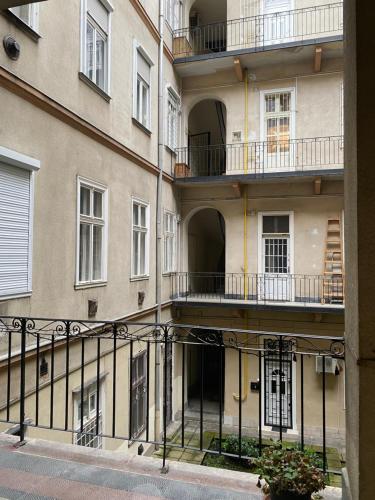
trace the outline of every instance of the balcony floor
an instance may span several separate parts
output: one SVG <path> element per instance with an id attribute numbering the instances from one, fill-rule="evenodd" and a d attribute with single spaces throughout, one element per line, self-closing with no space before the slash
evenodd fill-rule
<path id="1" fill-rule="evenodd" d="M 205 498 L 219 500 L 260 500 L 264 497 L 256 487 L 256 475 L 211 468 L 192 464 L 168 461 L 169 473 L 164 475 L 160 474 L 161 460 L 153 458 L 132 456 L 117 452 L 101 451 L 37 440 L 30 440 L 24 447 L 18 448 L 13 447 L 18 438 L 0 435 L 0 494 L 1 498 L 42 500 L 53 499 L 130 499 L 134 500 L 159 499 L 198 500 Z M 326 488 L 323 499 L 332 500 L 341 498 L 341 488 Z"/>

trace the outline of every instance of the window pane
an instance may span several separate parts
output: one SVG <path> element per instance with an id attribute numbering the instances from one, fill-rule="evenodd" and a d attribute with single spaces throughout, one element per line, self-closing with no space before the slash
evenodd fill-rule
<path id="1" fill-rule="evenodd" d="M 86 75 L 92 80 L 94 80 L 94 29 L 89 22 L 87 22 L 86 29 Z"/>
<path id="2" fill-rule="evenodd" d="M 90 227 L 88 224 L 84 224 L 80 223 L 80 243 L 79 266 L 79 281 L 84 282 L 89 281 L 90 277 L 89 269 L 90 263 Z"/>
<path id="3" fill-rule="evenodd" d="M 136 276 L 140 274 L 139 271 L 138 267 L 139 249 L 139 234 L 136 230 L 133 233 L 133 274 Z"/>
<path id="4" fill-rule="evenodd" d="M 90 214 L 90 189 L 89 189 L 85 187 L 81 186 L 80 191 L 80 214 L 89 216 Z"/>
<path id="5" fill-rule="evenodd" d="M 94 200 L 93 199 L 94 208 L 94 217 L 101 218 L 103 217 L 103 193 L 96 191 L 94 191 L 94 196 L 93 194 Z"/>
<path id="6" fill-rule="evenodd" d="M 148 86 L 147 88 L 145 84 L 143 84 L 142 89 L 142 123 L 143 125 L 148 126 Z"/>
<path id="7" fill-rule="evenodd" d="M 102 278 L 102 246 L 103 230 L 102 226 L 93 226 L 93 280 L 97 280 Z"/>
<path id="8" fill-rule="evenodd" d="M 106 43 L 104 39 L 100 34 L 101 33 L 96 32 L 96 83 L 100 88 L 105 89 L 105 77 L 106 67 L 105 69 L 106 64 L 105 57 Z"/>
<path id="9" fill-rule="evenodd" d="M 138 206 L 135 202 L 133 205 L 133 226 L 138 226 L 139 224 L 139 204 Z"/>
<path id="10" fill-rule="evenodd" d="M 267 95 L 265 96 L 266 104 L 266 112 L 275 112 L 276 110 L 276 96 L 274 95 Z"/>
<path id="11" fill-rule="evenodd" d="M 141 122 L 142 107 L 141 96 L 141 82 L 138 77 L 137 84 L 137 90 L 136 109 L 136 117 L 139 122 Z"/>
<path id="12" fill-rule="evenodd" d="M 146 266 L 145 268 L 146 262 L 146 233 L 140 233 L 140 275 L 145 275 L 146 273 Z"/>
<path id="13" fill-rule="evenodd" d="M 290 93 L 282 93 L 284 94 L 280 94 L 280 111 L 282 112 L 286 112 L 290 111 Z"/>
<path id="14" fill-rule="evenodd" d="M 146 208 L 145 206 L 141 206 L 141 225 L 142 227 L 146 227 Z"/>
<path id="15" fill-rule="evenodd" d="M 289 215 L 283 216 L 263 216 L 263 232 L 268 234 L 273 233 L 289 233 Z"/>

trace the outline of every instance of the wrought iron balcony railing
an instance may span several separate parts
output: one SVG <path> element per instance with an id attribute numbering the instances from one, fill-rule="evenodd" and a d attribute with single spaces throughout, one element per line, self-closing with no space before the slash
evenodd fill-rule
<path id="1" fill-rule="evenodd" d="M 300 448 L 314 444 L 321 450 L 318 458 L 323 472 L 341 474 L 341 468 L 331 468 L 327 451 L 338 434 L 345 431 L 337 426 L 342 419 L 340 390 L 332 390 L 346 366 L 344 337 L 258 331 L 166 323 L 162 324 L 16 317 L 2 316 L 0 320 L 1 351 L 0 374 L 0 419 L 2 429 L 16 425 L 21 442 L 26 438 L 28 429 L 51 430 L 50 439 L 62 440 L 64 432 L 74 436 L 76 445 L 95 447 L 106 446 L 106 439 L 136 442 L 161 446 L 164 465 L 169 451 L 186 449 L 216 456 L 220 455 L 246 462 L 251 458 L 247 441 L 251 435 L 257 457 L 269 443 L 269 437 L 290 442 L 289 428 Z M 233 419 L 231 433 L 238 445 L 234 451 L 225 448 L 224 408 L 225 394 L 234 395 L 238 404 L 229 408 L 225 403 L 225 418 L 230 412 Z M 162 420 L 160 432 L 154 432 L 156 366 L 160 372 Z M 212 432 L 214 423 L 206 421 L 207 399 L 211 410 L 215 404 L 217 418 L 214 448 L 207 442 L 206 431 Z M 191 441 L 188 410 L 198 409 L 198 443 Z M 244 365 L 251 364 L 252 387 L 251 406 L 243 395 L 248 393 L 249 379 L 244 378 Z M 174 356 L 164 355 L 162 365 L 155 364 L 154 351 L 158 346 Z M 206 381 L 213 376 L 216 398 L 212 402 L 212 387 Z M 308 408 L 314 407 L 314 412 L 307 411 L 305 394 L 308 390 Z M 168 424 L 171 420 L 180 425 L 173 425 L 169 436 Z M 311 379 L 315 388 L 311 392 Z"/>
<path id="2" fill-rule="evenodd" d="M 343 34 L 343 2 L 329 4 L 298 9 L 220 22 L 189 28 L 175 30 L 173 34 L 173 50 L 175 58 L 182 58 L 199 55 L 244 49 L 264 50 L 268 47 L 293 42 L 300 42 L 312 39 L 339 36 Z"/>
<path id="3" fill-rule="evenodd" d="M 325 137 L 272 141 L 267 141 L 243 143 L 236 143 L 224 145 L 196 146 L 186 147 L 177 149 L 177 155 L 175 171 L 175 177 L 191 177 L 245 174 L 261 174 L 277 172 L 321 170 L 343 168 L 344 164 L 344 142 L 342 136 Z"/>
<path id="4" fill-rule="evenodd" d="M 261 303 L 279 303 L 303 305 L 344 305 L 344 279 L 342 275 L 335 276 L 284 274 L 257 274 L 180 272 L 172 275 L 171 296 L 173 300 L 192 301 L 238 302 Z"/>

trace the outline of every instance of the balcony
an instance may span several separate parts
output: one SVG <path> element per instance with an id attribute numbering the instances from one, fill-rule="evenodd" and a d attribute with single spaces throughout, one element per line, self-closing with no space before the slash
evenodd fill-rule
<path id="1" fill-rule="evenodd" d="M 177 149 L 177 157 L 175 169 L 175 179 L 190 179 L 188 178 L 221 176 L 248 175 L 255 177 L 263 177 L 269 175 L 280 175 L 287 173 L 291 175 L 305 175 L 343 170 L 344 164 L 344 145 L 342 136 L 323 137 L 275 141 L 262 141 L 258 142 L 211 145 L 205 146 L 192 146 Z"/>
<path id="2" fill-rule="evenodd" d="M 193 304 L 210 305 L 225 304 L 231 306 L 242 306 L 252 308 L 278 308 L 296 310 L 327 311 L 334 310 L 343 311 L 345 302 L 344 291 L 344 279 L 342 275 L 336 276 L 284 274 L 265 274 L 181 272 L 173 275 L 171 297 L 176 304 Z"/>
<path id="3" fill-rule="evenodd" d="M 249 52 L 256 52 L 268 50 L 277 47 L 287 47 L 327 41 L 333 41 L 342 39 L 343 33 L 343 2 L 329 4 L 249 17 L 176 30 L 173 34 L 173 51 L 175 59 L 193 60 L 199 56 L 203 59 L 212 56 L 221 56 L 225 53 L 232 55 Z"/>
<path id="4" fill-rule="evenodd" d="M 74 458 L 84 447 L 108 450 L 110 454 L 85 453 L 84 463 L 100 463 L 116 454 L 127 441 L 151 450 L 159 445 L 164 473 L 168 472 L 166 460 L 184 460 L 183 454 L 196 456 L 194 463 L 206 465 L 207 457 L 248 462 L 270 444 L 269 438 L 278 439 L 288 446 L 306 447 L 317 454 L 321 468 L 326 474 L 329 484 L 338 484 L 343 464 L 334 457 L 344 455 L 345 428 L 343 421 L 345 346 L 344 337 L 260 331 L 169 323 L 164 324 L 79 320 L 73 319 L 9 317 L 2 316 L 0 320 L 0 328 L 2 353 L 0 367 L 0 430 L 10 431 L 16 426 L 16 434 L 25 446 L 22 453 L 15 451 L 14 460 L 30 450 L 29 440 L 42 435 L 61 443 L 62 453 L 58 452 L 59 446 L 48 446 L 53 459 Z M 154 376 L 156 367 L 164 379 L 160 400 L 162 411 L 161 432 L 155 434 L 154 419 Z M 224 447 L 227 436 L 234 436 L 239 445 L 236 452 L 230 452 Z M 163 357 L 162 365 L 157 364 L 154 353 L 157 346 L 174 355 Z M 254 453 L 243 445 L 250 437 L 254 445 Z M 86 417 L 89 413 L 95 424 L 86 426 Z M 72 442 L 78 447 L 68 449 L 63 443 Z M 38 453 L 39 457 L 44 443 L 37 441 Z M 139 433 L 134 423 L 143 424 Z M 121 473 L 126 460 L 121 460 Z M 35 471 L 47 469 L 39 466 Z"/>

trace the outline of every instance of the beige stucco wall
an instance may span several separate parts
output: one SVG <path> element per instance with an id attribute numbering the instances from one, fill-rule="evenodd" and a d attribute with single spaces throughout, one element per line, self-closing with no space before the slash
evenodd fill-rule
<path id="1" fill-rule="evenodd" d="M 155 279 L 156 177 L 59 121 L 5 90 L 0 89 L 3 113 L 9 117 L 8 126 L 4 128 L 1 141 L 3 146 L 41 160 L 41 168 L 35 175 L 35 195 L 33 249 L 33 292 L 30 298 L 0 302 L 1 314 L 19 314 L 35 316 L 87 318 L 87 300 L 96 298 L 99 304 L 98 315 L 101 319 L 119 318 L 138 310 L 138 291 L 144 291 L 146 295 L 143 308 L 155 306 Z M 108 280 L 107 286 L 75 290 L 77 207 L 77 175 L 108 186 Z M 131 205 L 133 196 L 150 203 L 150 278 L 142 281 L 131 281 Z M 177 213 L 176 205 L 170 184 L 164 183 L 164 208 Z M 169 299 L 169 291 L 165 287 L 163 300 Z M 23 116 L 22 127 L 18 126 L 19 116 Z"/>
<path id="2" fill-rule="evenodd" d="M 249 141 L 257 141 L 266 139 L 261 134 L 261 91 L 277 91 L 291 89 L 294 93 L 295 104 L 293 111 L 295 127 L 294 139 L 333 136 L 341 135 L 340 106 L 341 100 L 342 71 L 338 63 L 327 63 L 326 72 L 311 75 L 311 63 L 282 68 L 282 77 L 280 73 L 280 66 L 256 70 L 250 69 L 250 79 L 248 91 L 248 116 L 245 118 L 245 84 L 237 81 L 233 72 L 224 72 L 220 75 L 214 74 L 204 76 L 188 77 L 183 80 L 183 129 L 185 133 L 182 145 L 187 145 L 188 124 L 190 111 L 201 101 L 208 99 L 215 99 L 223 102 L 226 108 L 227 144 L 232 143 L 232 135 L 236 130 L 241 132 L 242 142 L 246 142 L 245 131 L 245 120 L 247 121 Z M 290 78 L 285 77 L 289 72 Z"/>
<path id="3" fill-rule="evenodd" d="M 324 184 L 324 195 L 313 195 L 313 182 L 306 183 L 275 185 L 249 185 L 247 193 L 247 247 L 248 273 L 254 273 L 261 272 L 259 264 L 258 229 L 260 213 L 292 213 L 294 220 L 294 236 L 291 240 L 291 248 L 294 254 L 294 260 L 291 264 L 291 272 L 296 274 L 319 275 L 324 272 L 324 255 L 328 218 L 335 217 L 342 219 L 343 202 L 342 195 L 342 182 L 335 182 Z M 238 198 L 230 188 L 213 188 L 208 198 L 206 188 L 198 188 L 184 189 L 181 203 L 182 225 L 181 231 L 182 265 L 181 271 L 188 271 L 189 223 L 193 214 L 204 208 L 213 208 L 219 211 L 225 219 L 226 241 L 226 273 L 243 273 L 245 268 L 244 257 L 244 203 L 242 198 Z"/>
<path id="4" fill-rule="evenodd" d="M 110 75 L 111 83 L 109 93 L 112 99 L 109 103 L 84 82 L 79 79 L 80 63 L 80 1 L 69 2 L 69 9 L 64 0 L 41 3 L 39 18 L 39 31 L 41 38 L 36 43 L 4 16 L 0 16 L 0 33 L 13 35 L 20 44 L 21 54 L 18 61 L 11 61 L 6 55 L 4 51 L 0 51 L 0 64 L 15 74 L 122 143 L 131 148 L 155 164 L 157 163 L 158 89 L 158 44 L 155 40 L 130 2 L 113 1 L 114 10 L 111 16 L 111 32 Z M 134 39 L 141 44 L 154 64 L 151 69 L 151 135 L 147 134 L 132 122 L 133 108 L 133 76 L 134 58 L 133 43 Z M 158 2 L 148 2 L 147 10 L 157 26 Z M 65 15 L 61 16 L 62 7 Z M 166 58 L 166 64 L 171 65 Z"/>

